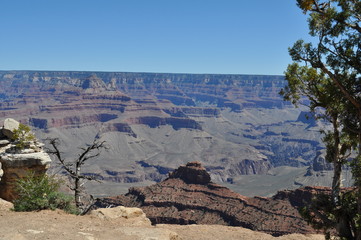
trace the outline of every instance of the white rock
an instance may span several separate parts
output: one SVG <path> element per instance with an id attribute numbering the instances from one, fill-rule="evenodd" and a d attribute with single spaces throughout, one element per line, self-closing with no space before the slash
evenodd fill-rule
<path id="1" fill-rule="evenodd" d="M 0 140 L 0 147 L 5 146 L 11 143 L 10 142 L 9 140 L 8 140 Z"/>
<path id="2" fill-rule="evenodd" d="M 22 154 L 8 154 L 4 153 L 0 155 L 0 161 L 5 165 L 8 167 L 22 167 L 33 166 L 46 165 L 50 164 L 51 160 L 51 159 L 47 153 L 43 152 L 34 152 L 36 153 Z"/>
<path id="3" fill-rule="evenodd" d="M 117 206 L 119 207 L 109 208 L 101 208 L 94 210 L 92 210 L 89 214 L 97 217 L 103 219 L 123 219 L 125 225 L 128 225 L 127 222 L 128 220 L 129 225 L 136 226 L 150 226 L 151 224 L 150 220 L 148 219 L 142 209 L 138 208 L 127 208 L 123 206 Z"/>
<path id="4" fill-rule="evenodd" d="M 44 143 L 36 142 L 31 142 L 30 147 L 34 147 L 41 148 L 45 146 L 45 144 Z"/>
<path id="5" fill-rule="evenodd" d="M 28 154 L 35 153 L 35 150 L 30 148 L 28 149 L 24 149 L 20 152 L 23 154 Z"/>
<path id="6" fill-rule="evenodd" d="M 11 139 L 13 135 L 14 130 L 19 128 L 20 123 L 17 121 L 11 118 L 7 118 L 6 120 L 5 118 L 4 125 L 2 131 L 2 132 L 7 138 Z"/>

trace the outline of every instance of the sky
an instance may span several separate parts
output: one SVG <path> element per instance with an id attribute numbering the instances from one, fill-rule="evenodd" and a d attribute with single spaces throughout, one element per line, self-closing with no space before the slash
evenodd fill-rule
<path id="1" fill-rule="evenodd" d="M 291 60 L 287 50 L 299 39 L 309 40 L 307 18 L 296 6 L 296 0 L 121 0 L 0 0 L 0 70 L 39 70 L 90 71 L 143 72 L 249 74 L 282 75 Z"/>

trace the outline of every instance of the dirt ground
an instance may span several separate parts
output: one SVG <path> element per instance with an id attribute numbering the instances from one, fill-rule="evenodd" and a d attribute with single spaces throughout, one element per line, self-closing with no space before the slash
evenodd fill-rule
<path id="1" fill-rule="evenodd" d="M 185 226 L 160 224 L 162 225 L 152 226 L 143 220 L 126 219 L 122 218 L 112 219 L 102 219 L 96 216 L 91 215 L 81 216 L 70 215 L 58 210 L 54 211 L 47 210 L 36 212 L 27 212 L 21 213 L 8 210 L 12 205 L 0 199 L 0 240 L 43 240 L 47 239 L 56 240 L 104 240 L 122 239 L 127 240 L 164 240 L 168 239 L 175 240 L 184 240 L 193 239 L 202 240 L 215 239 L 224 240 L 231 239 L 288 240 L 320 240 L 325 238 L 321 235 L 308 236 L 295 234 L 276 238 L 266 234 L 238 227 L 231 227 L 215 225 L 189 225 Z"/>

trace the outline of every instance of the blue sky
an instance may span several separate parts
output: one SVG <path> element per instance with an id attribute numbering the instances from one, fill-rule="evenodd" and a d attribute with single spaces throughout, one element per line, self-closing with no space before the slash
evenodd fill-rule
<path id="1" fill-rule="evenodd" d="M 306 17 L 296 6 L 296 0 L 120 0 L 1 0 L 0 5 L 1 12 L 0 17 L 0 70 L 62 70 L 140 72 L 205 73 L 240 74 L 282 74 L 291 60 L 286 49 L 299 39 L 309 39 Z"/>

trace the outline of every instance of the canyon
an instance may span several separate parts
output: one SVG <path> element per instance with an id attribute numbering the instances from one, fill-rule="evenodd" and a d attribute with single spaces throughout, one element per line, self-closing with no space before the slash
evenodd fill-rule
<path id="1" fill-rule="evenodd" d="M 30 125 L 38 138 L 45 143 L 47 138 L 59 138 L 64 156 L 70 158 L 79 153 L 79 148 L 95 139 L 106 141 L 108 147 L 101 155 L 84 166 L 84 171 L 97 177 L 103 184 L 91 183 L 87 185 L 89 192 L 96 196 L 105 196 L 125 193 L 130 186 L 143 186 L 164 180 L 169 172 L 190 161 L 200 161 L 206 169 L 214 182 L 222 184 L 240 193 L 251 196 L 256 195 L 269 196 L 284 188 L 292 189 L 304 185 L 329 185 L 331 181 L 330 168 L 324 160 L 324 148 L 319 130 L 327 128 L 327 124 L 318 122 L 311 118 L 305 117 L 308 113 L 302 108 L 298 109 L 281 99 L 278 93 L 286 83 L 283 76 L 194 74 L 97 72 L 11 71 L 0 71 L 0 123 L 7 118 L 13 118 L 23 123 Z M 50 170 L 57 173 L 62 171 L 54 163 Z"/>

